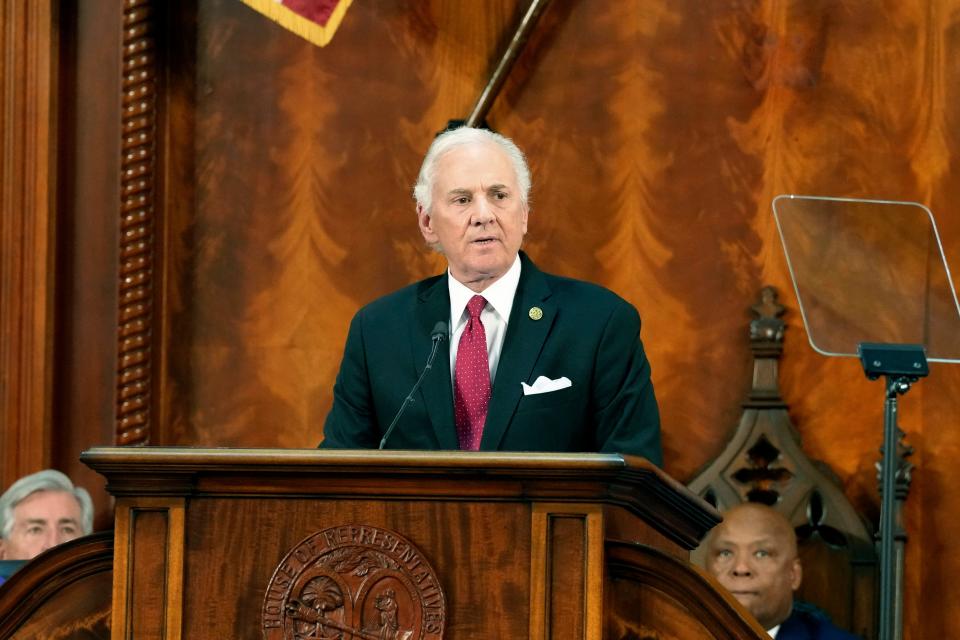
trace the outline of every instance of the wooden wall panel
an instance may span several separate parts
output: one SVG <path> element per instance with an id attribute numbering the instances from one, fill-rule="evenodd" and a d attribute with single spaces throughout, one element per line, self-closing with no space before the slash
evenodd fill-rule
<path id="1" fill-rule="evenodd" d="M 4 487 L 22 475 L 50 465 L 52 361 L 51 357 L 53 264 L 51 259 L 54 229 L 51 220 L 55 204 L 56 158 L 51 146 L 57 132 L 54 124 L 57 41 L 54 28 L 56 4 L 48 1 L 28 3 L 7 0 L 0 3 L 0 425 L 6 426 L 0 433 L 0 482 Z"/>
<path id="2" fill-rule="evenodd" d="M 418 550 L 436 550 L 427 560 L 436 572 L 445 594 L 460 593 L 464 597 L 446 600 L 445 638 L 527 638 L 526 606 L 514 606 L 528 598 L 529 576 L 523 568 L 530 552 L 530 513 L 522 504 L 480 503 L 434 500 L 426 504 L 417 502 L 329 501 L 288 498 L 284 500 L 256 497 L 234 500 L 227 511 L 214 500 L 197 500 L 187 514 L 185 559 L 191 573 L 184 587 L 183 637 L 250 637 L 249 630 L 260 627 L 265 590 L 283 557 L 311 534 L 346 523 L 391 530 L 406 536 Z M 222 559 L 223 540 L 238 531 L 256 532 L 262 541 L 255 550 L 248 545 L 237 545 L 237 551 L 227 564 Z M 459 574 L 442 569 L 467 565 L 482 569 L 482 579 L 474 572 Z M 217 599 L 219 593 L 243 593 L 236 601 L 226 602 Z M 496 520 L 501 526 L 496 529 L 489 525 Z M 276 525 L 283 521 L 282 532 Z"/>
<path id="3" fill-rule="evenodd" d="M 59 23 L 60 47 L 58 93 L 58 208 L 56 212 L 56 299 L 54 307 L 52 464 L 91 491 L 97 510 L 96 528 L 106 528 L 112 524 L 112 503 L 103 488 L 104 479 L 79 462 L 79 453 L 90 446 L 114 442 L 118 329 L 120 182 L 121 134 L 120 129 L 122 0 L 99 0 L 95 2 L 61 2 Z"/>

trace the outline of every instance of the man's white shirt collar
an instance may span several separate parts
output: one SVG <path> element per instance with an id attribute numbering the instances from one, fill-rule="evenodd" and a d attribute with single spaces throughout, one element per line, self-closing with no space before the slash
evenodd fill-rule
<path id="1" fill-rule="evenodd" d="M 497 314 L 504 324 L 508 323 L 521 273 L 521 263 L 518 255 L 509 269 L 504 275 L 480 293 L 486 300 L 488 304 Z M 454 278 L 448 269 L 448 285 L 451 308 L 451 335 L 458 326 L 467 320 L 463 317 L 466 305 L 473 296 L 478 294 Z"/>

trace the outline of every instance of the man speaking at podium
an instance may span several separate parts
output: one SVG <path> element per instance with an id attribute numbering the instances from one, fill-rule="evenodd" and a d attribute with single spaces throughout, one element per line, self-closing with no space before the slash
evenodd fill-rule
<path id="1" fill-rule="evenodd" d="M 662 459 L 658 410 L 640 334 L 640 318 L 635 308 L 612 292 L 597 285 L 542 273 L 520 249 L 528 225 L 530 173 L 522 152 L 511 140 L 487 130 L 463 127 L 437 136 L 425 157 L 414 190 L 420 231 L 428 244 L 447 257 L 447 272 L 401 289 L 363 307 L 353 319 L 335 386 L 333 407 L 325 422 L 323 448 L 377 448 L 444 450 L 588 452 L 618 452 L 642 456 L 659 465 Z"/>

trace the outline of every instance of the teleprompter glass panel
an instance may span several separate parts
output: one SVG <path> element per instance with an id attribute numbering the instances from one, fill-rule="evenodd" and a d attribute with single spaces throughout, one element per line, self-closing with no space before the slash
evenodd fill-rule
<path id="1" fill-rule="evenodd" d="M 815 350 L 825 355 L 857 357 L 857 347 L 862 342 L 924 345 L 929 361 L 960 362 L 960 308 L 931 211 L 919 203 L 790 195 L 781 195 L 773 199 L 773 210 L 810 343 Z"/>

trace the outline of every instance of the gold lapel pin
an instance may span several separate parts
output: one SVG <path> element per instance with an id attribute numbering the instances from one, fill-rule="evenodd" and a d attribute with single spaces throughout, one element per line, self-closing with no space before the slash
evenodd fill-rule
<path id="1" fill-rule="evenodd" d="M 543 316 L 543 312 L 541 308 L 535 306 L 531 307 L 528 313 L 529 317 L 533 320 L 540 320 Z"/>

